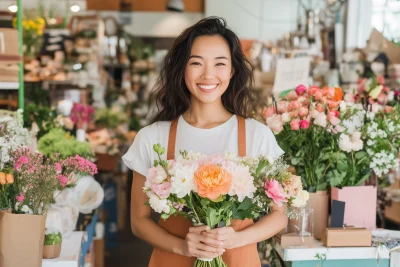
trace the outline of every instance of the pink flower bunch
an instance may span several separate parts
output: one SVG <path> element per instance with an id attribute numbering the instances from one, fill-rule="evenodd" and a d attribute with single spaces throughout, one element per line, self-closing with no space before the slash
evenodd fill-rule
<path id="1" fill-rule="evenodd" d="M 61 160 L 61 165 L 66 171 L 66 172 L 70 173 L 74 172 L 76 176 L 77 174 L 84 175 L 93 175 L 97 173 L 98 172 L 96 164 L 95 164 L 88 160 L 78 155 L 73 156 L 75 157 L 70 157 L 62 161 Z"/>
<path id="2" fill-rule="evenodd" d="M 287 193 L 289 199 L 290 198 L 295 197 L 303 188 L 301 178 L 300 176 L 292 175 L 291 175 L 290 179 L 283 181 L 283 187 L 285 192 Z"/>
<path id="3" fill-rule="evenodd" d="M 58 154 L 54 155 L 54 161 L 44 157 L 43 154 L 31 151 L 28 147 L 23 147 L 16 150 L 12 156 L 16 159 L 14 166 L 14 175 L 18 181 L 16 190 L 21 193 L 15 197 L 19 204 L 16 206 L 17 212 L 24 212 L 28 209 L 31 214 L 43 214 L 54 201 L 54 192 L 58 190 L 63 190 L 70 181 L 67 177 L 72 177 L 72 174 L 78 175 L 87 174 L 93 174 L 97 173 L 97 167 L 89 161 L 79 156 L 71 157 L 61 161 Z"/>
<path id="4" fill-rule="evenodd" d="M 368 99 L 368 102 L 371 104 L 377 103 L 383 105 L 385 105 L 388 101 L 392 101 L 395 96 L 391 89 L 385 83 L 384 77 L 380 76 L 375 77 L 370 79 L 364 78 L 358 80 L 358 86 L 357 91 L 355 95 L 351 94 L 348 95 L 345 100 L 347 102 L 361 102 L 362 98 Z"/>
<path id="5" fill-rule="evenodd" d="M 315 86 L 312 86 L 308 88 L 303 85 L 299 85 L 296 89 L 287 94 L 282 101 L 276 103 L 276 107 L 265 107 L 261 113 L 266 120 L 267 125 L 275 134 L 279 134 L 284 129 L 286 125 L 290 126 L 290 130 L 297 131 L 302 129 L 306 130 L 314 124 L 325 128 L 330 124 L 334 129 L 340 122 L 339 116 L 340 114 L 338 108 L 343 98 L 343 93 L 340 87 L 331 88 L 327 87 L 321 89 Z"/>
<path id="6" fill-rule="evenodd" d="M 169 197 L 170 193 L 171 185 L 170 180 L 165 171 L 161 166 L 156 166 L 158 167 L 153 167 L 148 170 L 148 173 L 147 178 L 145 183 L 145 187 L 149 188 L 150 191 L 154 194 L 158 196 L 162 199 Z"/>
<path id="7" fill-rule="evenodd" d="M 92 116 L 93 115 L 95 111 L 93 107 L 86 105 L 85 105 L 78 103 L 74 103 L 72 109 L 70 113 L 70 118 L 72 122 L 76 125 L 78 129 L 82 129 L 86 126 L 85 125 L 90 123 Z"/>

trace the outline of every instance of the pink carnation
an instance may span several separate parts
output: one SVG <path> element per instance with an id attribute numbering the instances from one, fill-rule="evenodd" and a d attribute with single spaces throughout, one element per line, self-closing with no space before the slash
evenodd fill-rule
<path id="1" fill-rule="evenodd" d="M 270 179 L 272 180 L 267 180 L 265 184 L 265 192 L 269 198 L 271 198 L 276 205 L 281 206 L 283 202 L 288 202 L 287 197 L 288 197 L 284 190 L 282 186 L 279 182 L 274 179 Z"/>
<path id="2" fill-rule="evenodd" d="M 60 173 L 62 171 L 62 167 L 61 167 L 60 163 L 55 163 L 55 168 L 58 173 Z"/>

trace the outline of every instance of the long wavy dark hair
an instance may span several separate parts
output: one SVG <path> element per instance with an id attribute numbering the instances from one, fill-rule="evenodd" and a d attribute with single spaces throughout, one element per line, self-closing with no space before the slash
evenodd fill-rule
<path id="1" fill-rule="evenodd" d="M 243 53 L 241 47 L 239 39 L 235 33 L 227 27 L 225 19 L 218 17 L 209 17 L 201 20 L 194 25 L 188 28 L 176 39 L 172 48 L 166 56 L 163 65 L 161 72 L 151 97 L 151 101 L 156 101 L 158 111 L 152 122 L 174 120 L 187 111 L 190 106 L 190 92 L 186 85 L 184 77 L 186 65 L 189 59 L 192 45 L 195 39 L 200 36 L 220 35 L 226 40 L 230 48 L 231 55 L 234 72 L 227 89 L 222 96 L 222 103 L 227 110 L 232 113 L 246 118 L 251 116 L 252 110 L 255 106 L 255 92 L 253 86 L 254 81 L 253 72 L 253 68 L 248 60 Z"/>

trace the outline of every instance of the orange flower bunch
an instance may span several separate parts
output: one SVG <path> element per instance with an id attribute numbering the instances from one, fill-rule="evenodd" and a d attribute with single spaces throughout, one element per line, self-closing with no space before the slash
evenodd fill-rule
<path id="1" fill-rule="evenodd" d="M 198 188 L 198 195 L 205 198 L 209 198 L 211 200 L 217 200 L 220 196 L 225 195 L 229 192 L 232 184 L 232 175 L 223 168 L 214 164 L 209 164 L 201 167 L 195 172 L 194 177 L 194 181 Z"/>

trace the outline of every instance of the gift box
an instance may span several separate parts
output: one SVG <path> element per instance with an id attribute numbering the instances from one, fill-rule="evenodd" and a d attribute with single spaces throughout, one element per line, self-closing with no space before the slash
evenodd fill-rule
<path id="1" fill-rule="evenodd" d="M 301 236 L 295 233 L 288 233 L 284 234 L 275 236 L 275 240 L 279 243 L 282 248 L 287 248 L 293 246 L 301 246 L 312 247 L 314 240 L 313 236 Z"/>
<path id="2" fill-rule="evenodd" d="M 372 231 L 365 228 L 360 228 L 346 227 L 344 228 L 326 228 L 323 234 L 322 239 L 323 244 L 327 247 L 370 247 L 372 242 Z"/>

